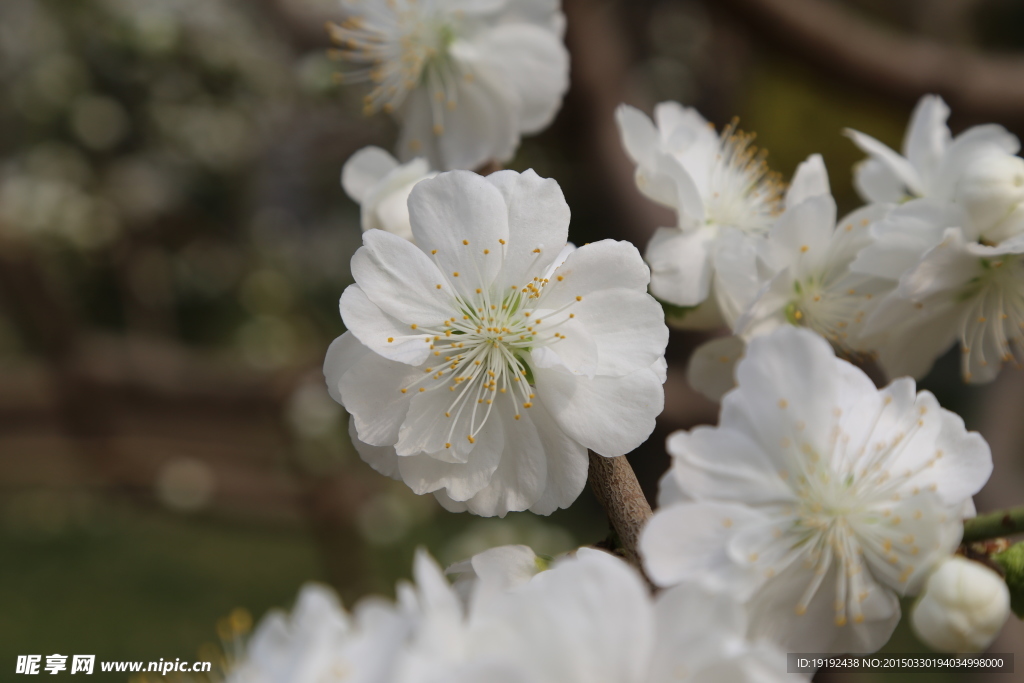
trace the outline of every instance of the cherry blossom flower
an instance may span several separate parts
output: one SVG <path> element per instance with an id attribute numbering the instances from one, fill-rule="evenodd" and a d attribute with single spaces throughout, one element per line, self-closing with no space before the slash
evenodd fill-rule
<path id="1" fill-rule="evenodd" d="M 402 165 L 384 150 L 373 146 L 360 149 L 344 164 L 341 180 L 343 188 L 352 199 L 360 204 L 362 230 L 381 229 L 411 240 L 412 234 L 407 203 L 411 190 L 418 181 L 435 176 L 424 158 L 416 158 Z"/>
<path id="2" fill-rule="evenodd" d="M 659 508 L 643 533 L 640 546 L 648 576 L 661 587 L 696 578 L 718 582 L 746 600 L 754 633 L 770 637 L 792 651 L 874 651 L 886 642 L 900 617 L 898 595 L 916 592 L 932 567 L 959 543 L 964 515 L 974 514 L 970 497 L 986 482 L 993 466 L 988 446 L 978 434 L 966 432 L 961 418 L 941 408 L 929 392 L 915 393 L 914 381 L 904 378 L 879 391 L 861 370 L 838 358 L 825 339 L 805 329 L 788 326 L 750 341 L 745 358 L 737 366 L 738 387 L 723 398 L 720 425 L 674 433 L 667 444 L 674 463 L 661 482 Z"/>
<path id="3" fill-rule="evenodd" d="M 521 135 L 535 133 L 545 128 L 555 116 L 568 85 L 568 54 L 562 42 L 565 21 L 556 0 L 405 0 L 345 0 L 346 19 L 328 27 L 339 48 L 336 53 L 349 67 L 339 75 L 343 83 L 369 82 L 374 86 L 363 102 L 367 114 L 382 111 L 393 115 L 402 125 L 397 154 L 403 162 L 421 156 L 437 169 L 474 169 L 490 161 L 504 162 L 513 156 Z"/>
<path id="4" fill-rule="evenodd" d="M 904 140 L 902 155 L 866 134 L 851 130 L 845 132 L 860 149 L 870 156 L 855 169 L 855 186 L 866 202 L 897 203 L 915 198 L 928 198 L 945 202 L 952 201 L 960 177 L 971 162 L 989 155 L 1003 153 L 1016 154 L 1020 147 L 1018 139 L 1001 126 L 994 124 L 976 126 L 953 138 L 946 122 L 951 110 L 938 95 L 926 95 L 917 103 Z"/>
<path id="5" fill-rule="evenodd" d="M 546 514 L 575 500 L 585 483 L 589 449 L 608 458 L 630 452 L 648 437 L 663 406 L 664 354 L 668 334 L 659 304 L 646 293 L 649 273 L 637 250 L 627 243 L 605 240 L 574 250 L 566 245 L 569 211 L 557 183 L 532 173 L 498 172 L 485 178 L 458 170 L 418 183 L 409 198 L 414 244 L 383 231 L 369 230 L 351 263 L 355 284 L 344 291 L 339 308 L 349 331 L 333 343 L 324 362 L 329 391 L 351 413 L 350 431 L 362 458 L 383 474 L 404 480 L 417 494 L 432 492 L 447 509 L 490 516 L 523 509 Z"/>
<path id="6" fill-rule="evenodd" d="M 637 109 L 621 104 L 615 114 L 625 149 L 636 164 L 636 184 L 646 196 L 677 211 L 678 226 L 659 229 L 650 241 L 645 256 L 652 269 L 651 291 L 658 299 L 675 307 L 700 308 L 680 312 L 672 322 L 681 327 L 710 328 L 732 323 L 756 288 L 758 243 L 750 238 L 763 238 L 784 207 L 782 184 L 752 144 L 753 136 L 737 130 L 735 121 L 719 133 L 695 110 L 670 101 L 656 105 L 653 121 Z"/>

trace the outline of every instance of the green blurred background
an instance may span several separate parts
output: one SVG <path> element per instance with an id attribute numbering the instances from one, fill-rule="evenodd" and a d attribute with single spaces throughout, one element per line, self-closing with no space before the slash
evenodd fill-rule
<path id="1" fill-rule="evenodd" d="M 360 242 L 358 208 L 339 188 L 339 169 L 352 152 L 370 143 L 390 148 L 396 133 L 391 121 L 361 116 L 361 91 L 334 87 L 323 22 L 339 16 L 337 0 L 1 0 L 0 5 L 0 545 L 0 680 L 13 680 L 16 654 L 96 654 L 99 660 L 208 659 L 225 646 L 217 623 L 239 606 L 256 615 L 290 604 L 303 581 L 333 583 L 348 604 L 366 593 L 391 593 L 420 545 L 447 564 L 494 545 L 523 542 L 548 555 L 604 539 L 608 525 L 588 491 L 572 508 L 544 518 L 522 513 L 494 520 L 451 514 L 364 466 L 348 442 L 344 412 L 326 394 L 320 369 L 326 346 L 343 331 L 336 300 L 349 281 L 348 261 Z M 619 101 L 649 109 L 666 98 L 695 106 L 720 126 L 738 114 L 742 129 L 756 131 L 773 167 L 787 177 L 809 153 L 823 153 L 841 209 L 856 208 L 850 169 L 860 155 L 840 130 L 855 127 L 897 147 L 916 97 L 935 88 L 952 102 L 954 131 L 991 119 L 1024 133 L 1024 109 L 1011 98 L 981 97 L 954 77 L 918 82 L 859 63 L 841 37 L 866 27 L 897 47 L 923 45 L 952 55 L 1024 49 L 1024 5 L 1014 0 L 800 0 L 791 7 L 825 8 L 832 25 L 800 33 L 773 14 L 770 0 L 565 1 L 573 85 L 552 128 L 524 142 L 509 167 L 557 178 L 573 211 L 570 238 L 579 243 L 610 237 L 643 244 L 671 216 L 638 195 L 611 116 Z M 948 356 L 923 384 L 991 441 L 999 475 L 977 500 L 981 511 L 1021 502 L 1024 384 L 1011 370 L 989 387 L 965 388 Z M 685 358 L 705 336 L 672 333 L 666 410 L 652 439 L 630 457 L 651 499 L 667 462 L 662 445 L 668 432 L 714 421 L 717 411 L 684 383 Z M 820 675 L 819 681 L 988 679 L 929 675 L 883 677 Z M 1014 621 L 992 650 L 1007 652 L 1022 644 L 1024 630 Z M 888 651 L 923 651 L 902 627 Z"/>

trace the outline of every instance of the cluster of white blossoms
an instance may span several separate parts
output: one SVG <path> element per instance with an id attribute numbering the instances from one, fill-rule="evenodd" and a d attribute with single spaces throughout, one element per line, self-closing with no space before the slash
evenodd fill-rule
<path id="1" fill-rule="evenodd" d="M 373 88 L 363 99 L 366 114 L 382 111 L 393 115 L 402 126 L 396 154 L 403 161 L 421 156 L 437 169 L 473 169 L 490 162 L 505 162 L 513 156 L 522 135 L 539 132 L 551 122 L 568 87 L 568 54 L 562 42 L 565 21 L 557 0 L 341 0 L 346 19 L 328 27 L 337 47 L 336 55 L 347 67 L 338 75 L 343 83 L 369 82 Z"/>
<path id="2" fill-rule="evenodd" d="M 587 482 L 589 455 L 621 457 L 648 439 L 665 400 L 667 319 L 679 327 L 733 332 L 700 347 L 690 359 L 689 383 L 722 403 L 719 425 L 674 433 L 667 442 L 673 465 L 660 483 L 659 508 L 644 528 L 637 551 L 655 593 L 635 569 L 611 555 L 587 548 L 552 564 L 521 545 L 495 548 L 451 568 L 452 585 L 424 552 L 414 562 L 415 585 L 400 585 L 396 602 L 365 600 L 349 615 L 325 588 L 305 588 L 293 613 L 268 615 L 229 674 L 230 683 L 357 681 L 361 683 L 569 683 L 768 682 L 790 679 L 782 652 L 872 652 L 886 643 L 900 618 L 900 597 L 922 593 L 912 620 L 922 639 L 935 648 L 969 652 L 989 646 L 1008 615 L 1009 597 L 1003 578 L 980 564 L 952 556 L 993 465 L 988 445 L 914 382 L 959 338 L 967 381 L 990 381 L 1024 344 L 1024 165 L 1017 140 L 999 125 L 978 126 L 953 139 L 942 99 L 926 96 L 915 110 L 902 155 L 860 132 L 848 135 L 869 157 L 856 170 L 856 186 L 867 204 L 839 217 L 822 157 L 810 155 L 786 188 L 735 121 L 720 133 L 696 111 L 671 102 L 656 106 L 653 119 L 625 104 L 615 114 L 641 192 L 676 212 L 676 224 L 656 232 L 643 257 L 630 243 L 607 240 L 577 248 L 568 241 L 570 211 L 555 180 L 503 170 L 484 177 L 467 170 L 510 158 L 521 135 L 548 125 L 566 89 L 568 64 L 558 0 L 347 0 L 348 19 L 330 29 L 351 69 L 343 78 L 373 82 L 365 108 L 390 112 L 403 123 L 397 158 L 376 147 L 363 148 L 344 165 L 342 186 L 361 208 L 363 239 L 339 306 L 347 331 L 328 349 L 324 370 L 331 396 L 347 409 L 353 444 L 369 466 L 454 511 L 494 517 L 525 510 L 544 515 L 573 504 Z M 897 379 L 880 390 L 855 363 L 869 361 Z"/>
<path id="3" fill-rule="evenodd" d="M 937 358 L 959 340 L 963 353 L 963 376 L 969 382 L 989 381 L 1024 348 L 1024 160 L 1016 156 L 1018 140 L 999 125 L 977 126 L 953 139 L 945 122 L 950 111 L 938 96 L 923 97 L 914 113 L 901 155 L 862 133 L 848 132 L 855 143 L 871 156 L 856 169 L 856 187 L 868 204 L 838 221 L 823 160 L 815 154 L 800 166 L 786 192 L 733 123 L 720 136 L 694 110 L 664 102 L 655 109 L 656 126 L 643 114 L 623 104 L 618 115 L 623 144 L 637 165 L 637 185 L 647 196 L 677 210 L 678 226 L 659 229 L 648 246 L 646 258 L 652 269 L 651 293 L 668 305 L 669 321 L 680 327 L 730 327 L 735 336 L 714 340 L 695 352 L 688 378 L 696 388 L 716 400 L 733 385 L 733 370 L 748 340 L 787 324 L 810 328 L 830 341 L 847 358 L 874 359 L 889 376 L 923 377 Z"/>
<path id="4" fill-rule="evenodd" d="M 648 269 L 632 244 L 607 240 L 576 249 L 567 243 L 569 209 L 556 182 L 529 172 L 500 171 L 485 178 L 467 171 L 451 171 L 416 184 L 408 200 L 413 242 L 382 230 L 369 230 L 351 263 L 355 284 L 344 291 L 339 308 L 348 331 L 330 346 L 324 368 L 331 394 L 351 415 L 351 434 L 363 459 L 383 474 L 405 481 L 416 493 L 433 493 L 446 509 L 488 516 L 529 509 L 543 515 L 573 503 L 586 483 L 589 449 L 607 458 L 627 454 L 647 439 L 663 406 L 664 356 L 668 333 L 659 304 L 647 294 Z"/>
<path id="5" fill-rule="evenodd" d="M 787 327 L 753 339 L 736 369 L 739 385 L 723 398 L 719 425 L 674 433 L 667 442 L 673 465 L 660 483 L 659 508 L 645 530 L 640 543 L 647 573 L 660 587 L 694 579 L 715 581 L 746 601 L 754 633 L 771 637 L 793 652 L 873 652 L 886 643 L 901 615 L 897 596 L 916 593 L 927 574 L 959 545 L 965 517 L 973 515 L 972 497 L 988 479 L 993 466 L 987 444 L 978 434 L 967 432 L 960 417 L 941 408 L 930 392 L 915 393 L 914 381 L 903 377 L 880 391 L 858 367 L 838 358 L 825 340 L 808 330 Z"/>
<path id="6" fill-rule="evenodd" d="M 238 661 L 229 666 L 226 683 L 350 683 L 480 683 L 680 683 L 777 683 L 808 678 L 785 673 L 787 657 L 776 645 L 747 637 L 746 614 L 730 595 L 695 583 L 683 584 L 652 598 L 639 574 L 622 560 L 601 551 L 583 549 L 550 565 L 521 545 L 488 550 L 455 570 L 467 571 L 453 587 L 427 553 L 419 552 L 414 563 L 415 585 L 399 584 L 396 603 L 372 598 L 359 603 L 352 614 L 346 613 L 330 590 L 313 584 L 304 588 L 291 614 L 272 612 L 261 621 Z"/>

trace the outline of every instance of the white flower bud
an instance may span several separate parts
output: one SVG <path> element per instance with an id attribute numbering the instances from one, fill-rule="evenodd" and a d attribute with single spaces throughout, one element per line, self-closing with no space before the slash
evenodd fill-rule
<path id="1" fill-rule="evenodd" d="M 342 185 L 351 198 L 360 203 L 362 230 L 381 229 L 412 241 L 412 231 L 407 203 L 411 190 L 419 181 L 435 176 L 437 172 L 432 172 L 426 160 L 418 158 L 402 165 L 385 151 L 375 147 L 367 147 L 355 153 L 345 164 L 342 174 Z"/>
<path id="2" fill-rule="evenodd" d="M 1006 154 L 984 156 L 968 166 L 959 184 L 956 200 L 964 206 L 978 234 L 982 239 L 995 244 L 1024 231 L 1024 162 L 1023 158 Z"/>
<path id="3" fill-rule="evenodd" d="M 913 609 L 911 621 L 917 636 L 926 644 L 939 651 L 962 653 L 983 651 L 991 644 L 1000 631 L 1010 612 L 1010 596 L 1006 583 L 995 571 L 980 563 L 957 555 L 944 561 L 930 576 L 921 597 Z"/>

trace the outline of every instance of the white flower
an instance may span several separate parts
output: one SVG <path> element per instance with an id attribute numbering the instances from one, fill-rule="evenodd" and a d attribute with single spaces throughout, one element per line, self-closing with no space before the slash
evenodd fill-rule
<path id="1" fill-rule="evenodd" d="M 436 169 L 474 168 L 491 161 L 504 162 L 513 156 L 521 135 L 539 132 L 554 118 L 568 85 L 568 53 L 563 45 L 564 19 L 557 0 L 349 0 L 343 4 L 349 15 L 341 24 L 328 26 L 333 39 L 340 47 L 339 56 L 352 67 L 342 75 L 343 82 L 372 82 L 373 90 L 365 97 L 365 111 L 392 113 L 402 124 L 397 156 L 403 160 L 423 156 Z"/>
<path id="2" fill-rule="evenodd" d="M 885 294 L 895 288 L 895 281 L 852 271 L 849 265 L 872 240 L 869 228 L 872 222 L 889 211 L 889 205 L 869 205 L 836 222 L 836 205 L 828 189 L 828 179 L 821 156 L 813 155 L 799 167 L 787 199 L 788 208 L 772 227 L 762 251 L 761 263 L 767 271 L 766 282 L 734 324 L 734 331 L 741 339 L 729 338 L 714 340 L 705 344 L 691 358 L 688 376 L 693 387 L 716 401 L 733 385 L 733 365 L 742 356 L 743 342 L 786 325 L 805 326 L 828 339 L 839 350 L 848 355 L 854 355 L 871 350 L 862 345 L 859 332 L 865 318 Z M 814 194 L 795 194 L 799 187 L 816 187 Z"/>
<path id="3" fill-rule="evenodd" d="M 989 244 L 997 244 L 1024 232 L 1024 159 L 1007 154 L 994 154 L 975 161 L 965 169 L 956 191 L 956 202 L 963 206 L 980 241 Z"/>
<path id="4" fill-rule="evenodd" d="M 860 149 L 870 156 L 855 168 L 855 186 L 865 201 L 898 203 L 907 199 L 926 197 L 945 202 L 952 201 L 959 179 L 968 166 L 977 159 L 1000 153 L 1016 154 L 1020 146 L 1018 140 L 1001 126 L 994 124 L 974 126 L 953 139 L 946 122 L 950 112 L 948 107 L 938 95 L 928 95 L 921 98 L 914 111 L 904 140 L 902 156 L 874 138 L 856 131 L 846 130 L 847 134 Z"/>
<path id="5" fill-rule="evenodd" d="M 996 377 L 1002 364 L 1024 358 L 1024 234 L 990 247 L 970 240 L 959 227 L 950 227 L 943 231 L 941 241 L 927 252 L 900 280 L 898 289 L 882 303 L 867 323 L 865 333 L 889 336 L 886 344 L 880 348 L 880 361 L 889 374 L 903 372 L 917 376 L 927 372 L 934 360 L 959 338 L 962 352 L 962 373 L 965 381 L 977 383 L 990 381 Z"/>
<path id="6" fill-rule="evenodd" d="M 677 586 L 653 600 L 638 573 L 621 560 L 604 552 L 584 548 L 523 584 L 499 596 L 486 615 L 480 615 L 473 633 L 479 656 L 492 662 L 493 670 L 504 672 L 502 680 L 530 683 L 667 683 L 680 681 L 703 682 L 781 682 L 789 679 L 784 654 L 767 644 L 747 641 L 745 612 L 731 596 L 693 583 Z M 470 683 L 472 679 L 456 678 L 457 683 Z"/>
<path id="7" fill-rule="evenodd" d="M 927 580 L 924 590 L 912 612 L 911 622 L 916 633 L 921 640 L 934 649 L 945 652 L 967 653 L 983 651 L 992 643 L 1002 628 L 1010 613 L 1010 594 L 1006 583 L 999 574 L 982 564 L 959 556 L 953 556 L 942 563 Z"/>
<path id="8" fill-rule="evenodd" d="M 656 297 L 674 306 L 696 307 L 708 300 L 711 310 L 698 322 L 682 319 L 681 326 L 715 327 L 724 319 L 729 325 L 742 310 L 742 305 L 757 289 L 757 247 L 749 238 L 764 236 L 783 207 L 781 183 L 751 143 L 754 136 L 737 131 L 735 121 L 720 134 L 694 110 L 669 101 L 656 106 L 654 122 L 637 109 L 622 104 L 615 113 L 625 149 L 637 165 L 636 183 L 648 197 L 677 211 L 678 226 L 658 229 L 647 248 L 646 258 L 652 269 L 651 290 Z M 700 317 L 697 310 L 686 316 Z"/>
<path id="9" fill-rule="evenodd" d="M 450 172 L 417 184 L 408 200 L 415 245 L 383 231 L 368 231 L 351 264 L 355 283 L 343 293 L 340 312 L 349 331 L 330 346 L 324 368 L 330 392 L 352 414 L 351 432 L 362 457 L 380 472 L 403 480 L 417 493 L 433 492 L 446 508 L 493 516 L 527 508 L 544 515 L 572 503 L 584 486 L 588 464 L 587 447 L 609 458 L 630 452 L 648 437 L 663 406 L 664 352 L 668 334 L 660 307 L 646 292 L 649 274 L 634 246 L 606 239 L 571 252 L 566 246 L 569 210 L 555 181 L 504 170 L 484 178 L 468 172 Z"/>
<path id="10" fill-rule="evenodd" d="M 838 358 L 822 337 L 801 328 L 786 327 L 752 340 L 737 370 L 738 388 L 724 396 L 719 427 L 674 433 L 667 442 L 674 464 L 661 483 L 659 508 L 642 535 L 640 548 L 649 577 L 662 587 L 694 578 L 718 581 L 747 600 L 754 633 L 774 638 L 791 651 L 874 651 L 887 641 L 900 616 L 897 595 L 915 591 L 932 566 L 956 547 L 962 531 L 962 516 L 974 512 L 969 498 L 985 483 L 993 467 L 987 445 L 978 434 L 965 431 L 961 418 L 940 408 L 930 392 L 915 393 L 913 380 L 899 379 L 881 391 L 856 367 Z"/>
<path id="11" fill-rule="evenodd" d="M 412 189 L 419 181 L 435 176 L 425 159 L 418 158 L 401 165 L 388 152 L 373 146 L 364 148 L 353 154 L 344 165 L 341 178 L 342 185 L 348 195 L 360 204 L 362 230 L 381 229 L 411 240 L 412 236 L 407 201 Z"/>

